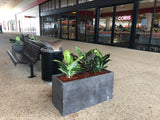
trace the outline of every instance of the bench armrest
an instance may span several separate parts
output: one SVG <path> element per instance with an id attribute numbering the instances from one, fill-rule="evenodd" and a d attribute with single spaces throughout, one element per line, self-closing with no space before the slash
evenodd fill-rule
<path id="1" fill-rule="evenodd" d="M 16 66 L 18 62 L 17 61 L 15 57 L 11 51 L 9 50 L 7 50 L 7 52 L 9 56 L 14 64 Z"/>

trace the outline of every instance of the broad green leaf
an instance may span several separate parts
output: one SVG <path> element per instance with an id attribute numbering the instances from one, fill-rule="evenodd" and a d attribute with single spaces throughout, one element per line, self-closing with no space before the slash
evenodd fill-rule
<path id="1" fill-rule="evenodd" d="M 109 58 L 110 56 L 110 54 L 106 54 L 105 57 L 104 55 L 102 59 L 105 60 Z"/>
<path id="2" fill-rule="evenodd" d="M 101 52 L 97 49 L 95 49 L 94 52 L 98 53 L 96 55 L 102 58 L 103 56 Z"/>
<path id="3" fill-rule="evenodd" d="M 80 56 L 78 57 L 83 56 L 83 54 L 80 49 L 76 46 L 75 48 L 75 52 Z"/>
<path id="4" fill-rule="evenodd" d="M 16 41 L 20 41 L 20 39 L 21 41 L 20 36 L 16 36 Z"/>
<path id="5" fill-rule="evenodd" d="M 67 62 L 65 63 L 69 65 L 70 64 L 73 62 L 73 56 L 69 55 L 71 54 L 69 50 L 65 50 L 64 53 L 64 61 Z"/>

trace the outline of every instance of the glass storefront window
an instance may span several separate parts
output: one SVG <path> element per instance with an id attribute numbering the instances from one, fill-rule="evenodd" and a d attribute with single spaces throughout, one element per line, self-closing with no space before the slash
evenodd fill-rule
<path id="1" fill-rule="evenodd" d="M 78 1 L 79 5 L 81 3 L 85 3 L 87 1 L 85 0 L 78 0 L 79 2 Z"/>
<path id="2" fill-rule="evenodd" d="M 59 8 L 59 0 L 56 0 L 56 8 Z"/>
<path id="3" fill-rule="evenodd" d="M 132 20 L 133 4 L 124 4 L 126 5 L 121 5 L 117 6 L 116 13 L 115 24 L 114 39 L 113 44 L 117 46 L 124 47 L 129 47 L 130 37 L 130 35 Z"/>
<path id="4" fill-rule="evenodd" d="M 113 8 L 114 7 L 104 7 L 106 8 L 101 8 L 100 11 L 99 27 L 99 36 L 98 43 L 106 44 L 110 44 L 111 43 L 111 39 L 112 25 Z"/>
<path id="5" fill-rule="evenodd" d="M 88 42 L 92 42 L 90 43 L 94 42 L 94 30 L 95 20 L 95 16 L 94 12 L 95 14 L 95 9 L 87 9 L 89 10 L 85 10 L 79 11 L 78 22 L 78 40 L 81 41 Z"/>
<path id="6" fill-rule="evenodd" d="M 61 31 L 62 37 L 63 39 L 67 39 L 68 37 L 68 16 L 65 14 L 63 14 L 61 20 Z"/>
<path id="7" fill-rule="evenodd" d="M 93 43 L 94 41 L 94 30 L 95 20 L 95 16 L 94 12 L 95 14 L 95 9 L 88 9 L 87 11 L 87 15 L 86 28 L 86 42 L 90 42 Z"/>
<path id="8" fill-rule="evenodd" d="M 52 0 L 52 9 L 55 9 L 55 2 L 56 1 Z"/>
<path id="9" fill-rule="evenodd" d="M 45 4 L 45 11 L 48 11 L 49 9 L 49 5 L 47 1 Z"/>
<path id="10" fill-rule="evenodd" d="M 95 0 L 87 0 L 87 2 L 93 1 Z"/>
<path id="11" fill-rule="evenodd" d="M 58 30 L 59 26 L 58 15 L 52 15 L 54 16 L 49 16 L 41 17 L 41 19 L 43 22 L 42 26 L 41 27 L 42 32 L 41 30 L 41 32 L 42 36 L 53 37 L 58 37 Z"/>
<path id="12" fill-rule="evenodd" d="M 139 13 L 137 22 L 136 37 L 135 41 L 136 49 L 144 50 L 148 50 L 149 41 L 151 29 L 152 18 L 154 9 L 154 3 L 153 1 L 143 0 L 144 1 L 140 1 L 139 6 Z"/>
<path id="13" fill-rule="evenodd" d="M 49 6 L 49 10 L 53 9 L 52 8 L 52 0 L 49 0 L 48 2 Z"/>
<path id="14" fill-rule="evenodd" d="M 67 0 L 61 0 L 61 7 L 66 7 L 67 5 Z"/>
<path id="15" fill-rule="evenodd" d="M 152 34 L 152 38 L 150 43 L 150 47 L 149 50 L 152 51 L 156 52 L 160 52 L 160 0 L 157 0 L 156 9 L 154 21 L 153 26 Z"/>
<path id="16" fill-rule="evenodd" d="M 62 19 L 61 20 L 62 22 L 61 23 L 62 27 L 61 28 L 62 38 L 65 39 L 70 39 L 75 40 L 76 25 L 76 16 L 75 18 L 76 12 L 68 12 L 70 13 L 66 13 L 62 14 Z"/>
<path id="17" fill-rule="evenodd" d="M 87 20 L 85 19 L 86 13 L 88 11 L 84 10 L 80 10 L 82 11 L 79 11 L 78 18 L 78 41 L 82 41 L 85 42 L 85 38 L 86 26 L 85 21 Z"/>
<path id="18" fill-rule="evenodd" d="M 68 6 L 71 6 L 76 5 L 76 0 L 68 0 Z"/>

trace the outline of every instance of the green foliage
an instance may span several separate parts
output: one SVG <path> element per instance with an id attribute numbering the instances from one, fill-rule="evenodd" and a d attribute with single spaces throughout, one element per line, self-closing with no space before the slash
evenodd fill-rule
<path id="1" fill-rule="evenodd" d="M 60 68 L 58 69 L 62 72 L 65 73 L 68 77 L 69 78 L 70 78 L 75 74 L 79 72 L 81 72 L 81 67 L 78 63 L 79 60 L 83 58 L 83 56 L 80 57 L 75 60 L 73 60 L 73 57 L 70 52 L 71 51 L 65 50 L 64 55 L 64 62 L 62 62 L 58 60 L 53 60 L 56 62 L 58 62 Z"/>
<path id="2" fill-rule="evenodd" d="M 40 40 L 38 40 L 36 36 L 31 36 L 30 39 L 36 41 L 36 42 L 40 42 Z"/>
<path id="3" fill-rule="evenodd" d="M 103 55 L 98 53 L 100 52 L 99 50 L 97 55 L 96 53 L 96 57 L 95 55 L 93 64 L 95 71 L 101 72 L 101 70 L 105 70 L 104 69 L 108 67 L 104 65 L 109 62 L 110 60 L 111 62 L 110 58 L 109 60 L 110 54 L 107 54 L 103 56 Z"/>
<path id="4" fill-rule="evenodd" d="M 93 50 L 91 50 L 86 53 L 87 52 L 83 52 L 77 47 L 75 47 L 75 51 L 78 55 L 79 57 L 83 56 L 83 60 L 82 58 L 79 63 L 80 63 L 81 67 L 83 68 L 81 72 L 86 72 L 84 71 L 88 72 L 91 72 L 93 69 L 91 60 L 95 57 L 96 54 L 95 54 Z M 77 57 L 76 54 L 75 56 Z"/>
<path id="5" fill-rule="evenodd" d="M 69 77 L 67 78 L 71 78 L 74 74 L 78 73 L 87 72 L 100 72 L 106 68 L 107 68 L 106 64 L 110 61 L 112 61 L 109 59 L 110 55 L 111 54 L 107 54 L 103 56 L 101 52 L 97 49 L 93 49 L 89 50 L 86 54 L 86 52 L 82 52 L 78 47 L 75 47 L 75 52 L 79 55 L 77 56 L 73 54 L 71 54 L 69 50 L 65 50 L 64 55 L 64 62 L 62 62 L 58 60 L 54 60 L 56 63 L 57 61 L 60 67 L 59 70 L 64 73 Z"/>
<path id="6" fill-rule="evenodd" d="M 22 38 L 18 35 L 19 36 L 16 36 L 15 44 L 18 45 L 22 44 L 21 39 Z"/>
<path id="7" fill-rule="evenodd" d="M 83 52 L 82 54 L 82 51 L 77 47 L 75 47 L 75 50 L 78 55 L 79 56 L 83 56 L 83 59 L 80 60 L 80 66 L 85 69 L 81 69 L 84 70 L 83 73 L 84 71 L 91 72 L 97 71 L 99 72 L 104 69 L 108 67 L 104 65 L 110 61 L 109 56 L 110 58 L 110 54 L 107 54 L 103 56 L 101 52 L 97 49 L 92 49 L 87 52 L 88 53 Z"/>

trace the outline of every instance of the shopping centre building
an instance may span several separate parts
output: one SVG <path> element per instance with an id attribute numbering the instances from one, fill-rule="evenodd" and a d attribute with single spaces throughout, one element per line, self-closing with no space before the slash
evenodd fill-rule
<path id="1" fill-rule="evenodd" d="M 122 47 L 158 52 L 160 52 L 160 0 L 38 0 L 26 7 L 20 12 L 16 14 L 16 24 L 14 29 L 19 32 L 39 35 L 47 37 L 53 37 L 60 38 L 68 40 L 72 40 L 100 44 L 104 44 Z"/>

